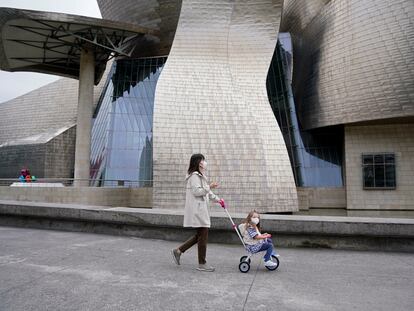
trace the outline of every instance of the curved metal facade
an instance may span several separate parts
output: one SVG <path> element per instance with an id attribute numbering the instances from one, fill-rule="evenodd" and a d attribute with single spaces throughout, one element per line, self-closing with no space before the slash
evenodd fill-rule
<path id="1" fill-rule="evenodd" d="M 293 82 L 295 99 L 302 124 L 305 128 L 315 128 L 333 125 L 403 117 L 413 117 L 414 110 L 414 2 L 410 0 L 379 0 L 367 1 L 351 0 L 347 1 L 333 0 L 306 1 L 302 0 L 285 0 L 281 31 L 290 32 L 293 38 L 294 62 Z"/>
<path id="2" fill-rule="evenodd" d="M 141 26 L 160 31 L 160 41 L 156 44 L 150 45 L 143 42 L 139 43 L 139 48 L 134 52 L 133 57 L 154 56 L 163 56 L 169 53 L 177 26 L 181 7 L 181 0 L 161 0 L 157 1 L 139 0 L 97 0 L 99 8 L 103 18 L 108 19 L 137 24 Z"/>
<path id="3" fill-rule="evenodd" d="M 191 154 L 201 152 L 208 158 L 210 179 L 218 181 L 222 186 L 216 192 L 226 199 L 233 211 L 246 212 L 255 208 L 262 212 L 297 211 L 297 193 L 284 141 L 268 101 L 266 87 L 266 77 L 276 44 L 283 1 L 220 1 L 184 0 L 173 45 L 156 89 L 154 115 L 154 168 L 154 208 L 182 208 L 184 201 L 184 177 Z"/>

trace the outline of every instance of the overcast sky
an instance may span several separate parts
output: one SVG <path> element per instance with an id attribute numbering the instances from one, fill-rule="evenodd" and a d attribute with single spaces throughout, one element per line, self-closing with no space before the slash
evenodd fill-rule
<path id="1" fill-rule="evenodd" d="M 56 12 L 96 17 L 101 17 L 96 0 L 0 0 L 0 7 L 7 7 Z M 0 71 L 0 103 L 17 97 L 46 84 L 54 81 L 58 79 L 58 76 L 24 72 L 18 72 L 12 73 L 4 71 Z"/>

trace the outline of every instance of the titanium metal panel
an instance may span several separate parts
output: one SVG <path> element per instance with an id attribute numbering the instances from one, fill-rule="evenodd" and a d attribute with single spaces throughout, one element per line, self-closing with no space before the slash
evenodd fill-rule
<path id="1" fill-rule="evenodd" d="M 101 13 L 103 18 L 124 22 L 132 23 L 160 31 L 159 42 L 155 44 L 141 43 L 132 56 L 133 57 L 156 56 L 166 55 L 169 53 L 177 26 L 181 5 L 181 0 L 161 0 L 157 1 L 153 0 L 97 0 Z"/>
<path id="2" fill-rule="evenodd" d="M 403 117 L 410 117 L 414 115 L 414 1 L 410 0 L 391 1 L 387 0 L 356 0 L 342 1 L 338 0 L 324 1 L 285 0 L 281 31 L 291 32 L 293 40 L 294 62 L 293 83 L 294 93 L 300 119 L 304 128 L 314 128 L 342 124 Z"/>
<path id="3" fill-rule="evenodd" d="M 231 211 L 245 212 L 256 209 L 262 212 L 283 212 L 298 210 L 296 188 L 285 144 L 267 98 L 266 79 L 268 70 L 276 44 L 283 1 L 217 1 L 187 0 L 182 3 L 181 14 L 172 48 L 157 85 L 154 111 L 153 196 L 154 208 L 182 209 L 184 204 L 185 174 L 191 154 L 201 152 L 206 156 L 209 163 L 208 176 L 222 185 L 215 193 L 228 201 Z"/>

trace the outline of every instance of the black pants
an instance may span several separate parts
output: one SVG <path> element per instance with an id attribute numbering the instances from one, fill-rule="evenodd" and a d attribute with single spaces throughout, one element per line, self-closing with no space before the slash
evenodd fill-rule
<path id="1" fill-rule="evenodd" d="M 206 262 L 206 253 L 208 237 L 208 232 L 209 228 L 205 228 L 204 227 L 200 228 L 197 228 L 197 234 L 192 237 L 182 244 L 178 249 L 183 253 L 197 243 L 198 245 L 198 258 L 199 264 L 205 264 Z"/>

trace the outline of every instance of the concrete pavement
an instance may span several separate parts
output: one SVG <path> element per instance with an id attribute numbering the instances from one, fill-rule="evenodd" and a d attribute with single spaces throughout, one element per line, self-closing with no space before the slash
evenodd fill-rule
<path id="1" fill-rule="evenodd" d="M 279 249 L 281 256 L 281 267 L 275 272 L 267 271 L 257 256 L 253 259 L 251 272 L 244 274 L 239 272 L 237 266 L 243 251 L 241 246 L 209 243 L 207 258 L 210 264 L 216 266 L 216 273 L 196 272 L 196 249 L 192 249 L 183 255 L 181 267 L 173 264 L 169 251 L 178 243 L 169 241 L 116 236 L 5 227 L 0 227 L 0 311 L 57 310 L 239 310 L 411 310 L 414 304 L 414 255 L 406 253 L 345 251 L 341 250 L 288 248 Z"/>

